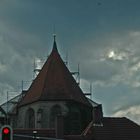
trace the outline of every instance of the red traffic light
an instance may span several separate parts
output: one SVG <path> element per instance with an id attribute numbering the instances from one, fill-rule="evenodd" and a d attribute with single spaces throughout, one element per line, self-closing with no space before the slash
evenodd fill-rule
<path id="1" fill-rule="evenodd" d="M 6 127 L 6 128 L 3 129 L 3 133 L 5 134 L 9 134 L 10 133 L 10 129 Z"/>
<path id="2" fill-rule="evenodd" d="M 1 132 L 1 140 L 12 140 L 13 138 L 13 130 L 11 126 L 9 125 L 4 125 L 1 129 L 0 134 Z"/>

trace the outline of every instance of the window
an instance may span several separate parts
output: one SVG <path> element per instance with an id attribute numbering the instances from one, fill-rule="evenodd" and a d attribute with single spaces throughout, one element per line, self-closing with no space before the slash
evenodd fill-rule
<path id="1" fill-rule="evenodd" d="M 76 133 L 80 132 L 81 128 L 81 115 L 80 110 L 79 110 L 76 108 L 72 108 L 70 116 L 71 116 L 70 122 L 71 122 L 70 126 L 71 124 L 71 131 L 72 129 L 71 133 L 74 134 L 76 131 Z"/>
<path id="2" fill-rule="evenodd" d="M 25 127 L 28 128 L 35 128 L 35 114 L 33 109 L 31 108 L 29 108 L 26 113 L 25 122 Z"/>
<path id="3" fill-rule="evenodd" d="M 43 114 L 43 110 L 41 109 L 39 109 L 37 113 L 37 126 L 38 128 L 42 128 L 42 122 L 43 116 L 42 118 Z"/>
<path id="4" fill-rule="evenodd" d="M 56 105 L 51 108 L 50 117 L 50 128 L 54 128 L 55 127 L 55 123 L 56 119 L 57 116 L 62 114 L 61 107 L 58 105 Z"/>

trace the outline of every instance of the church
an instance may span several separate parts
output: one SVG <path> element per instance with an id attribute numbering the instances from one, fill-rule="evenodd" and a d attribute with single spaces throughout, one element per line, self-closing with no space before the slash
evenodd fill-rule
<path id="1" fill-rule="evenodd" d="M 46 136 L 49 137 L 49 133 L 53 131 L 53 133 L 51 133 L 51 137 L 56 137 L 56 131 L 62 130 L 60 138 L 68 139 L 72 139 L 99 140 L 103 140 L 107 139 L 114 140 L 117 138 L 117 140 L 127 140 L 131 139 L 136 140 L 140 139 L 140 126 L 136 124 L 130 120 L 124 117 L 122 118 L 103 117 L 102 105 L 97 103 L 86 97 L 79 85 L 74 78 L 64 62 L 61 57 L 58 50 L 56 40 L 54 35 L 53 47 L 50 54 L 36 78 L 35 78 L 27 91 L 24 91 L 19 95 L 10 100 L 6 103 L 2 104 L 0 108 L 0 114 L 3 114 L 3 118 L 1 115 L 1 124 L 5 124 L 5 118 L 9 124 L 15 129 L 14 133 L 22 134 L 26 131 L 29 135 L 32 129 L 38 131 L 38 135 L 41 134 L 41 131 L 45 131 Z M 6 113 L 6 107 L 9 103 L 8 113 Z"/>
<path id="2" fill-rule="evenodd" d="M 93 108 L 91 104 L 88 100 L 84 95 L 84 94 L 63 61 L 57 49 L 57 45 L 55 39 L 54 37 L 54 39 L 53 48 L 51 53 L 44 65 L 37 76 L 32 83 L 25 95 L 18 104 L 16 110 L 17 108 L 17 112 L 16 115 L 11 118 L 12 126 L 15 128 L 54 128 L 55 126 L 55 120 L 57 115 L 61 115 L 65 118 L 64 120 L 67 127 L 66 128 L 66 132 L 71 133 L 81 133 L 81 132 L 90 122 L 93 118 Z"/>

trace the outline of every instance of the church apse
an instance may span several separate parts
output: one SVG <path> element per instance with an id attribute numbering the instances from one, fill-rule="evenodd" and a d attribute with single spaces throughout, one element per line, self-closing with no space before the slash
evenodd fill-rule
<path id="1" fill-rule="evenodd" d="M 39 72 L 37 76 L 33 81 L 26 93 L 24 97 L 19 102 L 17 107 L 18 113 L 16 114 L 19 119 L 17 123 L 17 128 L 34 128 L 43 129 L 41 128 L 50 129 L 55 128 L 56 119 L 58 115 L 62 115 L 64 118 L 64 128 L 65 133 L 70 134 L 79 134 L 84 130 L 91 120 L 92 118 L 92 106 L 76 81 L 63 60 L 62 59 L 58 51 L 56 41 L 54 37 L 54 39 L 53 48 L 49 56 L 44 64 L 42 68 Z M 21 120 L 26 122 L 23 126 L 23 122 L 20 122 L 20 119 L 23 113 L 24 110 L 25 116 L 25 121 L 23 116 Z"/>

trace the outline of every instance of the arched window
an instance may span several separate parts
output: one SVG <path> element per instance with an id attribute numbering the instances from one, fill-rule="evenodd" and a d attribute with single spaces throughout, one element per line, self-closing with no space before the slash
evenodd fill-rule
<path id="1" fill-rule="evenodd" d="M 77 133 L 79 133 L 81 129 L 81 115 L 80 110 L 76 108 L 72 108 L 70 118 L 71 125 L 70 123 L 71 129 L 72 131 L 71 132 L 72 134 Z"/>
<path id="2" fill-rule="evenodd" d="M 50 128 L 54 128 L 55 126 L 56 117 L 59 115 L 63 114 L 62 113 L 61 107 L 58 105 L 56 105 L 51 108 L 50 117 Z"/>
<path id="3" fill-rule="evenodd" d="M 26 113 L 25 122 L 25 127 L 28 128 L 35 128 L 35 114 L 33 109 L 31 108 L 29 108 Z"/>
<path id="4" fill-rule="evenodd" d="M 43 114 L 43 110 L 41 109 L 39 109 L 37 113 L 37 126 L 38 128 L 42 128 L 42 122 L 43 116 L 42 118 Z"/>

